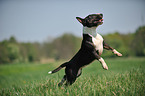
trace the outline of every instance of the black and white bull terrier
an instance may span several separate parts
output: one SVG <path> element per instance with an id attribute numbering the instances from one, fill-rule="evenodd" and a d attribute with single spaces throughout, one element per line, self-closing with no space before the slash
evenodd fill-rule
<path id="1" fill-rule="evenodd" d="M 103 24 L 103 14 L 99 13 L 95 14 L 93 14 L 89 15 L 83 19 L 79 17 L 76 17 L 76 18 L 83 26 L 83 38 L 80 50 L 79 50 L 73 58 L 69 61 L 64 63 L 54 70 L 47 73 L 51 74 L 54 73 L 58 71 L 64 67 L 66 67 L 65 70 L 65 74 L 62 80 L 58 85 L 61 86 L 66 80 L 66 84 L 64 85 L 70 85 L 74 83 L 76 79 L 76 78 L 80 76 L 82 72 L 82 68 L 87 65 L 91 63 L 93 61 L 97 59 L 102 65 L 103 68 L 107 70 L 108 70 L 108 68 L 103 58 L 101 57 L 100 57 L 103 51 L 103 48 L 111 51 L 118 56 L 122 56 L 123 55 L 111 47 L 106 43 L 104 41 L 101 35 L 96 32 L 96 29 L 98 26 Z"/>

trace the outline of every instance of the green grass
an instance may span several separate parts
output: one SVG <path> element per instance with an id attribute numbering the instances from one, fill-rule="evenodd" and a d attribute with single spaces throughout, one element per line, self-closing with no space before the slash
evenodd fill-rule
<path id="1" fill-rule="evenodd" d="M 65 86 L 59 87 L 57 85 L 61 80 L 64 74 L 64 69 L 61 70 L 55 74 L 49 75 L 46 73 L 51 70 L 52 70 L 64 62 L 58 62 L 46 64 L 30 64 L 32 63 L 26 64 L 18 64 L 0 65 L 0 96 L 11 95 L 22 95 L 26 96 L 31 95 L 37 96 L 35 95 L 58 96 L 89 96 L 98 96 L 98 95 L 102 96 L 106 95 L 113 96 L 111 95 L 118 96 L 126 96 L 131 95 L 138 96 L 144 96 L 145 94 L 145 63 L 145 58 L 115 58 L 113 59 L 105 59 L 106 62 L 109 68 L 109 70 L 103 70 L 102 66 L 101 65 L 98 61 L 95 61 L 91 64 L 87 66 L 83 69 L 83 73 L 76 81 L 72 86 L 66 87 Z"/>

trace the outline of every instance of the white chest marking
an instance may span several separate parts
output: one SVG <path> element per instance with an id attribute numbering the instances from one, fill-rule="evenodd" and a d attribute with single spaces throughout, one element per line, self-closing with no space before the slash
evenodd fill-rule
<path id="1" fill-rule="evenodd" d="M 88 34 L 92 37 L 92 41 L 94 45 L 95 49 L 99 51 L 99 55 L 101 55 L 103 51 L 103 39 L 101 35 L 96 32 L 96 27 L 91 28 L 85 27 L 83 27 L 83 34 Z"/>
<path id="2" fill-rule="evenodd" d="M 93 37 L 92 36 L 92 40 L 97 51 L 98 50 L 99 51 L 99 55 L 101 55 L 103 51 L 103 39 L 101 35 L 99 34 L 97 34 L 95 38 Z"/>

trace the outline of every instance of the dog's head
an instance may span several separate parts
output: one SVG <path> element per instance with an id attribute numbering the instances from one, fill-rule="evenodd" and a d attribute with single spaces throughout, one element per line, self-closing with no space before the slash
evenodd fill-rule
<path id="1" fill-rule="evenodd" d="M 102 20 L 103 21 L 102 17 L 103 19 L 103 14 L 99 13 L 95 14 L 91 14 L 84 18 L 85 19 L 78 17 L 75 18 L 85 27 L 90 27 L 88 28 L 93 27 L 98 27 L 96 26 L 101 25 L 103 24 Z"/>

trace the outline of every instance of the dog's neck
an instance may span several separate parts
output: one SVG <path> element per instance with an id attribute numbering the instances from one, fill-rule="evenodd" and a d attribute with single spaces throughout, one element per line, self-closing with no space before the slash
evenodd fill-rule
<path id="1" fill-rule="evenodd" d="M 83 34 L 89 34 L 93 36 L 94 37 L 96 37 L 97 33 L 96 28 L 98 27 L 87 28 L 89 27 L 83 27 Z"/>

